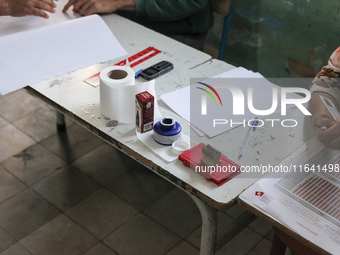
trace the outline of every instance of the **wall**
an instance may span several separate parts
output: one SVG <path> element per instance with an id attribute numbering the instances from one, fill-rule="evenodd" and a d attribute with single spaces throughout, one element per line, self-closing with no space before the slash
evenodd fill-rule
<path id="1" fill-rule="evenodd" d="M 326 64 L 328 59 L 331 54 L 340 44 L 340 16 L 339 12 L 340 6 L 340 1 L 330 0 L 298 0 L 294 1 L 280 0 L 234 0 L 233 5 L 234 9 L 230 27 L 228 42 L 224 59 L 227 62 L 239 66 L 243 66 L 254 71 L 258 71 L 266 77 L 312 77 Z M 207 51 L 216 56 L 216 50 L 218 47 L 222 24 L 222 17 L 215 15 L 215 24 L 213 29 L 209 33 L 207 40 Z"/>

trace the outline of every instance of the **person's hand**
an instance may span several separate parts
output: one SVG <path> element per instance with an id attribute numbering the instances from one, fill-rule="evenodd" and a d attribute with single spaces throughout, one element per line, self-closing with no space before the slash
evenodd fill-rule
<path id="1" fill-rule="evenodd" d="M 96 13 L 109 13 L 114 12 L 118 10 L 133 10 L 135 9 L 135 5 L 134 0 L 69 0 L 69 1 L 65 6 L 62 11 L 65 12 L 73 5 L 73 12 L 79 13 L 85 16 L 87 16 Z"/>
<path id="2" fill-rule="evenodd" d="M 49 18 L 48 14 L 44 12 L 46 11 L 54 14 L 56 5 L 52 0 L 8 0 L 9 11 L 9 15 L 15 17 L 20 17 L 28 15 L 32 15 L 41 17 L 45 18 Z"/>
<path id="3" fill-rule="evenodd" d="M 108 13 L 116 11 L 118 7 L 114 0 L 69 0 L 69 1 L 65 6 L 62 11 L 65 12 L 73 5 L 73 12 L 76 12 L 81 14 L 85 16 L 90 15 L 96 13 Z"/>
<path id="4" fill-rule="evenodd" d="M 333 118 L 328 115 L 324 114 L 318 114 L 313 117 L 313 126 L 317 136 L 318 140 L 327 148 L 333 149 L 336 150 L 340 150 L 340 116 L 338 117 L 336 121 L 335 122 Z"/>

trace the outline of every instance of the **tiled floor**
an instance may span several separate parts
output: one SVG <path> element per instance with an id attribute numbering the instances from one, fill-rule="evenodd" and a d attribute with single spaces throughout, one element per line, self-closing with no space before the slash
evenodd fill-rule
<path id="1" fill-rule="evenodd" d="M 66 255 L 70 254 L 99 255 L 112 255 L 116 254 L 127 255 L 194 255 L 199 254 L 201 220 L 199 212 L 192 200 L 182 191 L 107 144 L 74 122 L 67 120 L 67 133 L 57 134 L 55 127 L 56 119 L 54 110 L 45 104 L 29 95 L 23 89 L 0 98 L 0 255 Z M 268 254 L 273 233 L 270 226 L 261 220 L 257 219 L 216 253 L 220 255 L 225 254 L 240 254 L 255 255 Z M 242 212 L 242 208 L 236 206 L 227 211 L 218 213 L 219 226 L 227 224 Z"/>

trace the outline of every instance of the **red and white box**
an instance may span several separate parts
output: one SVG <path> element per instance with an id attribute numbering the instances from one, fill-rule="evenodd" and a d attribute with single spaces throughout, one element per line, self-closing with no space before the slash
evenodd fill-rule
<path id="1" fill-rule="evenodd" d="M 135 102 L 135 113 L 136 125 L 137 129 L 140 133 L 144 133 L 153 130 L 154 118 L 154 97 L 149 92 L 145 91 L 136 95 Z"/>

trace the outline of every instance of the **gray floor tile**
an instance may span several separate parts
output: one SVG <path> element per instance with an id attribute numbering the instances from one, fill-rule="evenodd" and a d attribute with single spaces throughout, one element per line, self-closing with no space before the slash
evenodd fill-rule
<path id="1" fill-rule="evenodd" d="M 233 206 L 226 211 L 226 214 L 232 217 L 232 218 L 236 218 L 242 214 L 242 213 L 246 211 L 244 208 L 237 204 Z"/>
<path id="2" fill-rule="evenodd" d="M 67 120 L 68 128 L 66 133 L 56 134 L 55 111 L 39 100 L 29 95 L 23 89 L 5 96 L 0 97 L 0 163 L 5 169 L 0 168 L 0 255 L 43 255 L 66 254 L 103 255 L 127 254 L 150 255 L 154 254 L 179 255 L 183 254 L 190 255 L 199 254 L 201 230 L 199 213 L 190 198 L 171 184 L 105 143 L 85 129 Z M 268 254 L 273 234 L 268 225 L 257 219 L 216 254 L 248 254 Z M 240 206 L 235 206 L 224 214 L 218 213 L 219 229 L 226 225 L 244 211 Z M 25 189 L 25 185 L 20 180 L 30 185 L 45 198 L 62 210 L 66 210 L 66 216 L 29 188 Z M 73 163 L 79 170 L 65 165 L 67 161 Z M 109 188 L 114 194 L 97 184 L 93 179 Z M 148 217 L 138 213 L 134 207 L 144 211 Z M 181 241 L 172 231 L 182 237 L 187 236 L 185 241 Z M 105 245 L 97 240 L 105 238 Z M 41 140 L 43 146 L 34 143 Z M 21 240 L 21 245 L 14 240 Z"/>
<path id="3" fill-rule="evenodd" d="M 14 195 L 22 190 L 28 186 L 25 185 L 20 181 L 0 166 L 0 203 L 7 199 L 8 198 Z"/>
<path id="4" fill-rule="evenodd" d="M 262 239 L 249 253 L 246 254 L 249 255 L 266 255 L 270 254 L 271 242 L 266 239 Z"/>
<path id="5" fill-rule="evenodd" d="M 101 240 L 113 231 L 136 215 L 138 211 L 128 204 L 104 188 L 102 188 L 73 207 L 65 212 L 68 216 L 91 233 L 96 237 Z"/>
<path id="6" fill-rule="evenodd" d="M 9 124 L 9 122 L 8 122 L 0 116 L 0 128 L 1 128 Z"/>
<path id="7" fill-rule="evenodd" d="M 218 233 L 217 237 L 218 239 L 224 234 L 219 231 L 222 229 L 230 223 L 233 219 L 229 216 L 219 211 L 218 213 L 217 211 L 217 223 L 218 221 L 217 229 L 217 233 Z M 202 230 L 200 225 L 199 227 L 190 234 L 186 239 L 186 240 L 197 248 L 199 249 L 200 248 L 201 238 L 201 232 Z"/>
<path id="8" fill-rule="evenodd" d="M 117 253 L 116 253 L 110 249 L 106 246 L 101 243 L 99 243 L 93 247 L 88 251 L 83 254 L 84 255 L 117 255 Z"/>
<path id="9" fill-rule="evenodd" d="M 247 228 L 246 228 L 242 231 L 230 241 L 219 250 L 216 254 L 217 255 L 244 255 L 248 252 L 260 241 L 262 237 L 258 234 L 251 230 Z"/>
<path id="10" fill-rule="evenodd" d="M 263 236 L 266 236 L 272 229 L 271 225 L 266 222 L 263 220 L 259 218 L 257 218 L 251 224 L 250 223 L 248 227 L 258 233 Z"/>
<path id="11" fill-rule="evenodd" d="M 98 240 L 64 215 L 62 214 L 57 217 L 34 232 L 20 241 L 21 246 L 22 245 L 34 255 L 76 255 L 81 254 L 96 244 Z"/>
<path id="12" fill-rule="evenodd" d="M 29 186 L 36 182 L 40 180 L 54 172 L 60 169 L 61 167 L 66 165 L 66 162 L 61 159 L 51 152 L 39 144 L 35 144 L 35 145 L 19 153 L 14 155 L 3 162 L 1 165 L 18 178 Z"/>
<path id="13" fill-rule="evenodd" d="M 28 94 L 24 89 L 21 89 L 6 95 L 0 97 L 0 113 L 3 117 L 11 122 L 21 118 L 43 106 L 45 104 L 38 99 Z"/>
<path id="14" fill-rule="evenodd" d="M 8 248 L 15 243 L 16 243 L 15 239 L 13 238 L 9 235 L 2 229 L 0 227 L 0 255 L 1 253 L 1 252 Z"/>
<path id="15" fill-rule="evenodd" d="M 110 145 L 105 143 L 77 160 L 77 161 L 72 164 L 89 176 L 90 176 L 98 182 L 104 185 L 111 181 L 116 177 L 125 172 L 129 169 L 134 167 L 140 163 L 136 163 L 130 161 L 135 161 L 123 153 L 119 151 Z"/>
<path id="16" fill-rule="evenodd" d="M 179 238 L 166 229 L 142 214 L 139 215 L 117 230 L 107 237 L 104 241 L 104 243 L 121 255 L 158 255 L 163 254 L 172 248 L 175 244 L 179 242 Z"/>
<path id="17" fill-rule="evenodd" d="M 288 247 L 287 247 L 285 251 L 285 255 L 296 255 L 296 253 Z M 303 255 L 305 255 L 304 253 Z"/>
<path id="18" fill-rule="evenodd" d="M 173 248 L 168 252 L 164 255 L 198 255 L 200 254 L 199 250 L 194 247 L 188 243 L 184 241 L 181 241 L 180 243 Z"/>
<path id="19" fill-rule="evenodd" d="M 0 226 L 9 234 L 17 240 L 19 240 L 32 232 L 44 224 L 58 215 L 59 211 L 45 200 L 29 188 L 25 190 L 7 200 L 0 205 Z"/>
<path id="20" fill-rule="evenodd" d="M 0 162 L 8 158 L 13 155 L 18 153 L 23 150 L 29 147 L 35 143 L 35 141 L 22 132 L 12 125 L 8 124 L 0 129 L 0 139 L 1 143 L 0 150 Z"/>
<path id="21" fill-rule="evenodd" d="M 272 230 L 264 237 L 271 242 L 272 242 L 274 235 L 274 230 Z"/>
<path id="22" fill-rule="evenodd" d="M 176 188 L 158 200 L 143 212 L 155 220 L 181 237 L 184 238 L 189 234 L 196 228 L 201 224 L 201 216 L 199 211 L 196 205 L 190 197 L 181 190 Z"/>
<path id="23" fill-rule="evenodd" d="M 46 178 L 35 184 L 31 187 L 35 190 L 58 208 L 63 211 L 71 207 L 82 200 L 86 197 L 93 193 L 100 187 L 99 184 L 92 180 L 82 173 L 77 169 L 72 166 L 68 166 L 64 167 Z"/>
<path id="24" fill-rule="evenodd" d="M 172 184 L 158 176 L 157 174 L 141 166 L 139 168 L 133 169 L 123 174 L 111 182 L 106 186 L 118 196 L 122 198 L 136 208 L 142 210 L 146 208 L 156 201 L 156 200 L 164 195 L 174 188 Z"/>
<path id="25" fill-rule="evenodd" d="M 47 106 L 42 107 L 35 111 L 16 121 L 12 123 L 21 130 L 30 136 L 36 141 L 40 141 L 51 136 L 52 135 L 57 132 L 56 121 L 56 111 Z M 66 116 L 66 125 L 69 126 L 75 122 L 71 122 Z"/>
<path id="26" fill-rule="evenodd" d="M 0 255 L 33 255 L 28 251 L 23 247 L 23 246 L 18 243 L 17 243 L 13 245 L 4 251 L 0 253 Z"/>
<path id="27" fill-rule="evenodd" d="M 101 139 L 96 136 L 89 131 L 77 124 L 67 127 L 66 132 L 58 133 L 42 141 L 41 144 L 56 154 L 67 162 L 72 163 L 76 160 L 99 146 L 104 143 Z"/>

